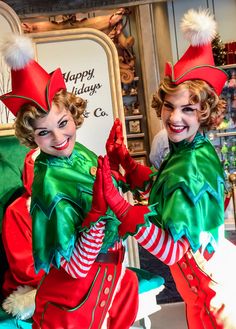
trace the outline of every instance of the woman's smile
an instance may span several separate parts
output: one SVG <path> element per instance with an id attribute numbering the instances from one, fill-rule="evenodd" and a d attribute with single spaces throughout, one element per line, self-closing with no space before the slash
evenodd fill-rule
<path id="1" fill-rule="evenodd" d="M 178 133 L 182 133 L 184 130 L 184 129 L 188 128 L 185 126 L 178 126 L 170 124 L 169 123 L 169 127 L 171 131 L 178 134 Z"/>
<path id="2" fill-rule="evenodd" d="M 54 148 L 58 150 L 63 150 L 67 148 L 69 144 L 69 138 L 65 140 L 65 141 L 60 144 L 52 146 Z"/>

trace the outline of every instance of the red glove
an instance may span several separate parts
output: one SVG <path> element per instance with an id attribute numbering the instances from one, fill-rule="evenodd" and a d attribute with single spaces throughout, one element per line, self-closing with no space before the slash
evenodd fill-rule
<path id="1" fill-rule="evenodd" d="M 124 138 L 123 134 L 121 121 L 118 119 L 116 119 L 111 130 L 110 134 L 106 143 L 106 148 L 109 159 L 111 170 L 119 171 L 119 163 L 123 167 L 126 173 L 126 180 L 130 185 L 132 190 L 134 187 L 142 188 L 145 182 L 149 181 L 150 175 L 152 172 L 150 168 L 146 166 L 142 165 L 137 162 L 131 157 L 127 148 L 124 142 Z"/>
<path id="2" fill-rule="evenodd" d="M 125 147 L 124 143 L 124 139 L 122 130 L 122 126 L 120 120 L 116 119 L 111 130 L 108 138 L 106 144 L 106 148 L 107 154 L 109 158 L 110 166 L 111 170 L 119 171 L 119 165 L 121 164 L 120 159 L 122 157 L 123 153 L 123 147 Z"/>
<path id="3" fill-rule="evenodd" d="M 114 213 L 121 222 L 119 229 L 119 235 L 123 237 L 126 233 L 133 234 L 137 232 L 138 226 L 144 226 L 145 222 L 144 215 L 150 211 L 147 206 L 133 206 L 122 197 L 119 192 L 114 185 L 112 181 L 110 168 L 108 158 L 106 155 L 103 160 L 102 168 L 103 180 L 104 191 L 104 195 L 109 206 Z"/>
<path id="4" fill-rule="evenodd" d="M 91 209 L 88 214 L 84 220 L 82 224 L 82 227 L 87 227 L 88 229 L 91 225 L 91 223 L 96 223 L 99 218 L 100 217 L 105 215 L 108 207 L 105 198 L 103 191 L 103 183 L 102 168 L 101 170 L 102 164 L 102 157 L 98 157 L 98 166 L 96 174 L 96 179 L 93 186 L 93 196 Z"/>
<path id="5" fill-rule="evenodd" d="M 108 138 L 106 144 L 106 148 L 108 156 L 109 156 L 110 166 L 112 174 L 116 180 L 116 181 L 120 181 L 126 182 L 124 176 L 120 173 L 119 169 L 120 161 L 118 153 L 117 155 L 117 150 L 119 147 L 119 145 L 123 144 L 124 137 L 121 129 L 120 131 L 120 127 L 122 130 L 119 119 L 116 119 L 111 130 Z"/>

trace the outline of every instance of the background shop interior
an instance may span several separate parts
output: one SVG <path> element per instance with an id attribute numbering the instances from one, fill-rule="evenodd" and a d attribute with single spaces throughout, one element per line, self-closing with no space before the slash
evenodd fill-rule
<path id="1" fill-rule="evenodd" d="M 227 70 L 229 77 L 222 94 L 227 102 L 227 111 L 224 119 L 218 129 L 210 132 L 209 136 L 217 151 L 225 170 L 229 194 L 229 205 L 225 213 L 225 224 L 226 234 L 232 242 L 235 242 L 235 225 L 236 169 L 236 40 L 235 34 L 236 28 L 235 14 L 236 10 L 236 0 L 211 0 L 137 1 L 81 1 L 77 0 L 63 1 L 43 0 L 39 2 L 31 1 L 6 0 L 0 8 L 0 27 L 4 23 L 6 12 L 5 4 L 11 8 L 15 13 L 9 12 L 10 17 L 14 16 L 17 22 L 13 24 L 12 29 L 32 36 L 39 44 L 45 34 L 49 43 L 55 44 L 58 36 L 62 38 L 58 42 L 67 39 L 75 41 L 79 29 L 90 28 L 96 29 L 106 34 L 114 44 L 118 53 L 118 62 L 120 77 L 118 90 L 121 95 L 122 110 L 121 117 L 126 129 L 127 145 L 133 157 L 141 163 L 150 165 L 149 156 L 150 146 L 155 135 L 162 127 L 162 123 L 157 117 L 150 105 L 151 96 L 155 91 L 163 75 L 166 61 L 176 62 L 181 56 L 187 47 L 187 41 L 183 40 L 180 32 L 179 23 L 183 13 L 191 8 L 208 8 L 215 16 L 218 26 L 218 34 L 214 40 L 213 47 L 216 65 L 221 66 Z M 157 304 L 178 302 L 182 300 L 176 290 L 167 267 L 143 250 L 131 239 L 128 243 L 128 250 L 127 261 L 129 266 L 140 267 L 165 278 L 165 288 L 157 297 Z M 0 106 L 0 137 L 4 139 L 4 131 L 11 130 L 12 117 Z M 90 89 L 88 97 L 92 97 L 96 94 L 96 90 Z M 69 61 L 70 55 L 69 48 L 63 48 Z M 82 84 L 76 90 L 83 96 Z M 59 66 L 57 59 L 53 57 L 54 67 Z M 1 89 L 8 88 L 1 83 Z M 3 28 L 0 34 L 5 33 Z M 67 79 L 71 78 L 68 72 Z M 1 90 L 2 95 L 6 90 Z M 143 202 L 141 199 L 135 202 Z"/>

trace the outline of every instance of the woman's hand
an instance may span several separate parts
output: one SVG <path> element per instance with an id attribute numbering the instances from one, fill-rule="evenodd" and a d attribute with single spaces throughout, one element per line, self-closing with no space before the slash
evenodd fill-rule
<path id="1" fill-rule="evenodd" d="M 96 178 L 93 187 L 93 196 L 91 209 L 82 224 L 82 227 L 90 227 L 91 223 L 96 223 L 99 218 L 100 217 L 105 215 L 108 207 L 107 202 L 106 202 L 103 190 L 103 181 L 102 168 L 102 157 L 98 157 L 98 165 L 96 174 Z"/>
<path id="2" fill-rule="evenodd" d="M 149 181 L 150 177 L 149 177 L 152 171 L 149 167 L 142 165 L 137 162 L 131 157 L 127 148 L 124 142 L 124 138 L 123 134 L 121 121 L 118 119 L 116 119 L 110 132 L 110 134 L 106 143 L 106 149 L 110 164 L 111 171 L 119 172 L 119 165 L 121 165 L 125 171 L 125 181 L 130 185 L 131 189 L 138 188 L 143 188 L 145 183 Z"/>
<path id="3" fill-rule="evenodd" d="M 110 164 L 111 171 L 112 170 L 119 171 L 119 165 L 122 164 L 123 160 L 128 153 L 129 155 L 129 153 L 124 143 L 124 139 L 121 121 L 118 119 L 116 119 L 111 130 L 108 138 L 106 144 L 106 149 Z"/>
<path id="4" fill-rule="evenodd" d="M 150 212 L 147 206 L 134 206 L 125 200 L 114 185 L 111 176 L 111 172 L 109 164 L 108 158 L 109 157 L 105 156 L 102 163 L 103 186 L 104 190 L 104 195 L 108 205 L 114 213 L 121 223 L 119 227 L 119 235 L 123 236 L 127 234 L 134 234 L 137 230 L 138 226 L 146 224 L 145 223 L 144 215 L 149 212 Z"/>

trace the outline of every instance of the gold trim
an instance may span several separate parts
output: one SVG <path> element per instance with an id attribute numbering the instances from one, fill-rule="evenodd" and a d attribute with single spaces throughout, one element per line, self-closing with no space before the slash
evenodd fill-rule
<path id="1" fill-rule="evenodd" d="M 15 135 L 15 130 L 14 132 L 13 124 L 1 124 L 0 127 L 0 137 L 5 136 L 10 136 Z"/>
<path id="2" fill-rule="evenodd" d="M 12 31 L 13 32 L 21 34 L 22 33 L 21 26 L 21 22 L 19 18 L 13 9 L 8 5 L 2 1 L 0 1 L 0 15 L 2 15 L 7 21 Z M 2 27 L 1 28 L 2 30 Z"/>
<path id="3" fill-rule="evenodd" d="M 2 1 L 0 1 L 0 16 L 2 16 L 7 22 L 6 26 L 7 25 L 9 25 L 10 29 L 12 32 L 21 34 L 22 32 L 21 27 L 21 23 L 19 18 L 13 9 L 8 5 Z M 14 131 L 13 124 L 7 123 L 3 123 L 5 124 L 0 124 L 0 137 L 5 136 L 10 136 L 14 135 Z M 5 27 L 1 25 L 1 30 L 5 32 Z M 7 108 L 6 111 L 8 111 Z"/>

